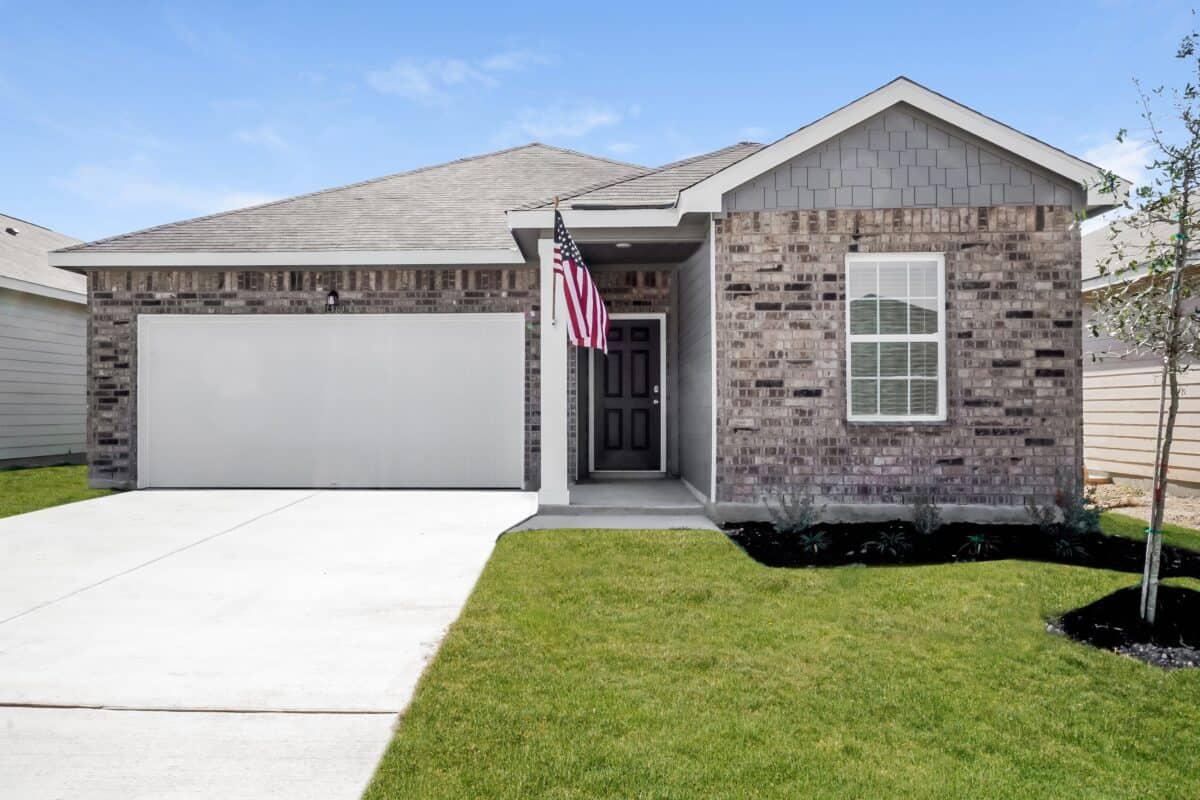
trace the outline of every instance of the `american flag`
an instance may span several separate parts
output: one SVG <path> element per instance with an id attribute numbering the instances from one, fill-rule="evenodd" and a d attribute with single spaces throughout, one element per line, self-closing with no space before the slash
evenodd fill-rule
<path id="1" fill-rule="evenodd" d="M 560 213 L 555 209 L 554 248 L 554 269 L 556 274 L 562 276 L 568 325 L 568 337 L 570 342 L 576 346 L 600 349 L 607 354 L 607 331 L 609 323 L 609 316 L 603 300 L 582 258 L 580 251 L 567 229 Z"/>

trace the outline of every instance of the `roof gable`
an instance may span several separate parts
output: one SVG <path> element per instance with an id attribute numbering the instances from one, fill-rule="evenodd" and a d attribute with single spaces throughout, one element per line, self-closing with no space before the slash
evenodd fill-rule
<path id="1" fill-rule="evenodd" d="M 900 104 L 904 104 L 1001 151 L 1076 185 L 1094 181 L 1100 175 L 1100 168 L 936 93 L 906 78 L 901 77 L 681 191 L 678 204 L 680 212 L 721 210 L 723 195 L 763 175 Z M 1122 181 L 1121 196 L 1102 195 L 1096 187 L 1088 188 L 1084 202 L 1090 208 L 1107 208 L 1120 201 L 1129 187 L 1129 181 Z"/>
<path id="2" fill-rule="evenodd" d="M 1053 205 L 1082 207 L 1084 194 L 1080 186 L 1027 162 L 1019 162 L 997 149 L 980 143 L 902 103 L 877 114 L 768 172 L 723 194 L 723 211 L 939 207 L 1006 205 Z"/>

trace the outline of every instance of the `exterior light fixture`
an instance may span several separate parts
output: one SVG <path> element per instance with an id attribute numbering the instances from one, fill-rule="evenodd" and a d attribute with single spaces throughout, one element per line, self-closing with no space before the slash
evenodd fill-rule
<path id="1" fill-rule="evenodd" d="M 335 289 L 331 289 L 327 295 L 325 303 L 325 308 L 327 312 L 332 312 L 337 310 L 339 299 L 339 294 Z"/>
<path id="2" fill-rule="evenodd" d="M 627 242 L 618 242 L 614 245 L 619 249 L 626 249 L 632 247 L 631 243 Z"/>

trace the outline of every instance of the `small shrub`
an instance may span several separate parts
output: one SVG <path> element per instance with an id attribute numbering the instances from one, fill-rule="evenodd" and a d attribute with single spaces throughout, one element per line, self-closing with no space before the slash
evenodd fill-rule
<path id="1" fill-rule="evenodd" d="M 800 535 L 799 541 L 802 551 L 813 555 L 817 555 L 827 549 L 829 545 L 828 537 L 824 531 L 817 530 L 808 533 L 804 533 Z"/>
<path id="2" fill-rule="evenodd" d="M 924 536 L 928 536 L 938 529 L 942 523 L 941 509 L 935 502 L 931 493 L 917 495 L 913 500 L 912 523 L 917 532 Z"/>
<path id="3" fill-rule="evenodd" d="M 1054 504 L 1038 504 L 1029 499 L 1026 503 L 1026 511 L 1031 520 L 1043 533 L 1058 537 L 1064 536 L 1073 537 L 1094 533 L 1099 530 L 1099 522 L 1102 509 L 1095 503 L 1093 490 L 1089 488 L 1086 492 L 1057 490 Z"/>
<path id="4" fill-rule="evenodd" d="M 1031 499 L 1027 499 L 1025 505 L 1026 513 L 1032 523 L 1043 533 L 1053 535 L 1059 526 L 1059 510 L 1057 506 L 1052 504 L 1038 504 Z"/>
<path id="5" fill-rule="evenodd" d="M 769 500 L 763 500 L 777 533 L 784 534 L 796 534 L 807 530 L 819 520 L 822 508 L 816 505 L 811 495 L 793 496 L 782 495 L 773 503 Z"/>
<path id="6" fill-rule="evenodd" d="M 1061 497 L 1058 504 L 1062 514 L 1062 524 L 1065 530 L 1074 535 L 1082 535 L 1098 532 L 1099 528 L 1101 509 L 1095 502 L 1094 490 L 1090 488 L 1085 492 L 1074 492 L 1068 493 Z"/>
<path id="7" fill-rule="evenodd" d="M 877 539 L 866 542 L 863 550 L 894 558 L 898 558 L 910 551 L 913 547 L 902 530 L 884 530 Z"/>
<path id="8" fill-rule="evenodd" d="M 960 555 L 970 558 L 980 558 L 994 554 L 998 551 L 999 544 L 995 537 L 985 533 L 976 533 L 967 535 L 967 540 L 959 550 Z"/>
<path id="9" fill-rule="evenodd" d="M 1063 536 L 1055 539 L 1053 546 L 1054 551 L 1057 556 L 1064 559 L 1072 559 L 1083 558 L 1087 556 L 1087 550 L 1076 538 L 1069 536 Z"/>

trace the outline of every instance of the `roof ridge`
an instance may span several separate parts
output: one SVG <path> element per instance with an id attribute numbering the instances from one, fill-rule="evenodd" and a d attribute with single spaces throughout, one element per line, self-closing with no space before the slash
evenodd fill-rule
<path id="1" fill-rule="evenodd" d="M 737 148 L 751 146 L 760 148 L 765 146 L 760 143 L 745 141 L 741 141 L 706 153 L 700 154 L 665 164 L 654 169 L 653 172 L 658 172 L 677 167 L 689 164 L 724 153 L 728 152 Z"/>
<path id="2" fill-rule="evenodd" d="M 569 200 L 591 192 L 610 187 L 641 178 L 651 176 L 673 168 L 682 166 L 725 153 L 740 147 L 752 147 L 761 148 L 765 145 L 755 142 L 741 141 L 707 153 L 700 154 L 652 168 L 646 170 L 640 174 L 624 176 L 616 179 L 603 181 L 583 187 L 566 194 L 557 195 L 559 200 Z M 543 207 L 554 198 L 548 198 L 525 204 L 517 207 L 512 210 L 529 210 Z"/>
<path id="3" fill-rule="evenodd" d="M 643 170 L 647 170 L 652 169 L 642 165 L 613 159 L 559 146 L 537 141 L 535 141 L 521 147 L 539 146 L 565 153 L 608 163 L 618 166 L 628 167 Z"/>
<path id="4" fill-rule="evenodd" d="M 256 210 L 345 190 L 366 186 L 397 178 L 404 177 L 459 164 L 507 154 L 535 147 L 547 148 L 601 161 L 609 160 L 537 142 L 530 142 L 525 144 L 402 171 L 365 180 L 300 194 L 245 207 L 227 210 L 162 224 L 61 248 L 60 251 L 78 250 L 98 244 L 108 243 L 151 232 L 168 229 L 192 223 L 219 218 L 242 212 Z"/>

